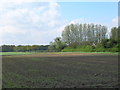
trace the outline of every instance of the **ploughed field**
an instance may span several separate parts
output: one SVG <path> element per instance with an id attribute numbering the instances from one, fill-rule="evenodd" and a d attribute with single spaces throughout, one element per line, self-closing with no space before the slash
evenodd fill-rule
<path id="1" fill-rule="evenodd" d="M 46 53 L 48 54 L 41 54 L 21 55 L 11 55 L 3 56 L 2 63 L 2 83 L 3 88 L 80 88 L 93 87 L 91 88 L 98 87 L 118 87 L 118 59 L 117 55 L 109 54 L 102 54 L 78 53 L 71 53 L 55 54 L 50 54 Z"/>

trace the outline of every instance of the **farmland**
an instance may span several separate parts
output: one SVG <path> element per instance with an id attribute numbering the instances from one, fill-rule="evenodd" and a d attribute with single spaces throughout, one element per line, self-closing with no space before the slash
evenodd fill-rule
<path id="1" fill-rule="evenodd" d="M 3 79 L 2 77 L 3 83 L 3 88 L 76 88 L 93 87 L 91 88 L 98 87 L 118 87 L 118 59 L 117 54 L 113 54 L 109 53 L 110 54 L 94 53 L 36 53 L 38 54 L 32 53 L 34 54 L 18 55 L 4 55 L 2 61 L 2 66 L 3 74 L 2 72 Z"/>

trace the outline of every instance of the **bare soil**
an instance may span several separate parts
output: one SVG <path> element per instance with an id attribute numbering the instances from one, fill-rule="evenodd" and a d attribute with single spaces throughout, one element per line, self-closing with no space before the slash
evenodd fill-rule
<path id="1" fill-rule="evenodd" d="M 102 88 L 107 87 L 114 88 L 118 87 L 118 57 L 117 55 L 107 54 L 86 53 L 69 53 L 61 54 L 63 53 L 59 54 L 39 54 L 27 55 L 3 56 L 2 65 L 3 63 L 3 88 L 80 88 L 89 87 L 93 88 L 100 87 Z"/>

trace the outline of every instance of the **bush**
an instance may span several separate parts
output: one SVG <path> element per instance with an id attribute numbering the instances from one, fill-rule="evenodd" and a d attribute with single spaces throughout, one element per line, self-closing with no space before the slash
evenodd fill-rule
<path id="1" fill-rule="evenodd" d="M 94 50 L 97 52 L 105 52 L 105 49 L 102 44 L 98 43 L 100 44 L 97 44 Z"/>
<path id="2" fill-rule="evenodd" d="M 117 43 L 118 42 L 113 39 L 103 39 L 101 42 L 102 46 L 105 48 L 113 48 Z"/>
<path id="3" fill-rule="evenodd" d="M 62 52 L 93 52 L 94 51 L 93 47 L 89 45 L 85 46 L 81 45 L 83 46 L 79 45 L 81 46 L 78 46 L 75 48 L 71 46 L 69 46 L 62 50 Z"/>
<path id="4" fill-rule="evenodd" d="M 62 50 L 62 52 L 119 52 L 119 49 L 117 48 L 120 48 L 120 44 L 118 44 L 111 48 L 104 48 L 104 46 L 100 43 L 95 46 L 97 47 L 94 47 L 90 45 L 80 45 L 75 48 L 71 46 L 69 46 Z"/>
<path id="5" fill-rule="evenodd" d="M 47 48 L 51 51 L 53 51 L 58 52 L 65 48 L 66 46 L 67 45 L 63 42 L 62 41 L 60 37 L 58 37 L 54 39 L 54 42 L 50 42 L 50 46 Z"/>
<path id="6" fill-rule="evenodd" d="M 64 52 L 73 52 L 74 50 L 74 48 L 70 46 L 69 46 L 65 48 L 61 51 Z"/>
<path id="7" fill-rule="evenodd" d="M 114 47 L 113 49 L 112 47 L 110 51 L 113 52 L 118 52 L 118 48 Z"/>

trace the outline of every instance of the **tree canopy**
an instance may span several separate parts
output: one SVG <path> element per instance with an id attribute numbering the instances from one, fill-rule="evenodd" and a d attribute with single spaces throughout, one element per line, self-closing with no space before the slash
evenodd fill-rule
<path id="1" fill-rule="evenodd" d="M 51 42 L 49 48 L 49 50 L 54 51 L 61 51 L 63 49 L 65 49 L 63 48 L 67 45 L 63 42 L 62 41 L 60 37 L 56 37 L 54 40 L 54 42 Z"/>
<path id="2" fill-rule="evenodd" d="M 71 45 L 75 43 L 75 44 L 80 45 L 83 43 L 81 42 L 87 41 L 93 43 L 93 42 L 96 43 L 100 43 L 102 39 L 108 38 L 107 37 L 106 35 L 107 31 L 107 27 L 105 26 L 100 25 L 88 24 L 73 24 L 66 26 L 63 31 L 62 33 L 62 37 L 63 41 L 67 43 L 69 45 Z"/>

